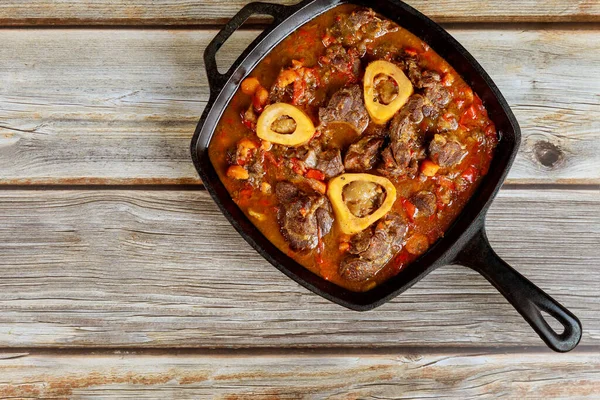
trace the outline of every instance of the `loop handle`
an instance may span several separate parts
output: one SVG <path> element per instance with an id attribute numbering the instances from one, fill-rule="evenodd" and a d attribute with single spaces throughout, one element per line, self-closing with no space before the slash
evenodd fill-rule
<path id="1" fill-rule="evenodd" d="M 455 262 L 473 269 L 485 277 L 493 286 L 497 288 L 522 316 L 550 348 L 558 352 L 568 352 L 576 347 L 582 337 L 582 325 L 576 316 L 510 266 L 495 253 L 489 243 L 483 226 L 470 240 L 456 258 Z M 564 328 L 564 332 L 558 333 L 548 324 L 542 312 L 546 312 L 557 320 Z"/>
<path id="2" fill-rule="evenodd" d="M 263 14 L 270 15 L 274 18 L 276 23 L 288 15 L 292 7 L 276 4 L 258 2 L 254 2 L 246 5 L 230 20 L 208 45 L 204 53 L 204 60 L 206 72 L 208 79 L 211 93 L 219 92 L 230 77 L 233 72 L 233 66 L 225 73 L 220 73 L 217 68 L 216 55 L 220 48 L 229 38 L 248 18 L 254 14 Z"/>

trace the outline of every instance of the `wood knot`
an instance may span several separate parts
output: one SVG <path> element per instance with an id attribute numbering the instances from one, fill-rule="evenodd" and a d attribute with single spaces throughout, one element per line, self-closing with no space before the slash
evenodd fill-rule
<path id="1" fill-rule="evenodd" d="M 533 153 L 538 162 L 544 166 L 550 168 L 557 166 L 562 160 L 564 156 L 562 151 L 559 147 L 554 144 L 547 141 L 539 141 L 534 144 L 533 149 Z"/>

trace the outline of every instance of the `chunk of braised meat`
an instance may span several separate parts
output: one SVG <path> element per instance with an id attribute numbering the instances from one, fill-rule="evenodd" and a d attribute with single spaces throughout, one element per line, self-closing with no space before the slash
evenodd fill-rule
<path id="1" fill-rule="evenodd" d="M 320 84 L 319 74 L 316 68 L 305 67 L 301 62 L 293 59 L 291 68 L 283 68 L 278 75 L 276 80 L 269 93 L 269 100 L 271 103 L 280 102 L 290 103 L 296 105 L 318 105 L 322 99 L 317 94 L 317 90 Z"/>
<path id="2" fill-rule="evenodd" d="M 425 158 L 425 151 L 422 143 L 423 139 L 423 135 L 417 125 L 423 120 L 425 111 L 428 104 L 425 98 L 418 93 L 410 97 L 406 105 L 395 115 L 390 124 L 389 137 L 390 135 L 390 143 L 388 147 L 383 150 L 382 155 L 383 162 L 380 168 L 380 172 L 386 175 L 396 177 L 406 175 L 410 177 L 414 177 L 418 169 L 418 162 Z"/>
<path id="3" fill-rule="evenodd" d="M 288 148 L 286 152 L 285 157 L 290 159 L 295 158 L 303 163 L 302 167 L 311 168 L 316 168 L 318 161 L 318 155 L 321 151 L 319 147 L 311 145 L 307 145 L 296 148 Z"/>
<path id="4" fill-rule="evenodd" d="M 283 146 L 273 146 L 272 154 L 276 157 L 285 161 L 281 164 L 295 174 L 302 174 L 306 173 L 308 169 L 315 169 L 321 171 L 327 179 L 334 177 L 343 173 L 344 169 L 340 149 L 334 149 L 322 150 L 319 144 L 315 140 L 307 145 L 295 148 L 287 148 Z M 289 179 L 291 175 L 288 173 L 285 179 Z"/>
<path id="5" fill-rule="evenodd" d="M 396 58 L 396 61 L 403 70 L 415 88 L 419 89 L 423 88 L 432 83 L 432 79 L 436 79 L 430 75 L 428 70 L 427 70 L 419 64 L 419 59 L 417 55 L 411 54 L 405 52 L 405 53 Z"/>
<path id="6" fill-rule="evenodd" d="M 346 77 L 350 83 L 354 83 L 358 81 L 360 70 L 360 56 L 355 48 L 346 49 L 341 44 L 334 44 L 326 49 L 324 56 L 320 57 L 319 62 L 321 66 L 330 68 L 332 69 L 328 72 L 339 73 Z M 325 73 L 327 73 L 328 69 L 325 69 Z"/>
<path id="7" fill-rule="evenodd" d="M 276 195 L 279 202 L 279 208 L 277 217 L 281 233 L 289 244 L 291 249 L 295 251 L 299 251 L 308 250 L 316 248 L 320 239 L 329 233 L 333 224 L 332 209 L 330 204 L 326 197 L 316 194 L 310 194 L 300 190 L 293 184 L 289 182 L 279 182 L 276 186 Z"/>
<path id="8" fill-rule="evenodd" d="M 439 109 L 445 107 L 451 100 L 451 94 L 443 85 L 440 74 L 436 71 L 428 70 L 420 66 L 417 56 L 407 55 L 399 60 L 398 62 L 415 88 L 419 89 L 423 89 L 423 95 L 435 108 Z"/>
<path id="9" fill-rule="evenodd" d="M 239 178 L 237 179 L 245 179 L 254 187 L 258 187 L 262 182 L 265 172 L 263 163 L 264 157 L 264 153 L 255 142 L 247 138 L 242 138 L 237 144 L 235 150 L 232 149 L 228 151 L 228 162 L 230 165 L 239 166 L 247 171 L 247 177 Z"/>
<path id="10" fill-rule="evenodd" d="M 442 167 L 451 167 L 461 162 L 463 158 L 467 155 L 467 151 L 463 149 L 460 143 L 453 139 L 449 139 L 442 135 L 436 134 L 429 145 L 429 156 L 431 160 Z"/>
<path id="11" fill-rule="evenodd" d="M 385 140 L 381 137 L 373 136 L 364 136 L 356 142 L 350 145 L 344 158 L 344 163 L 345 169 L 351 172 L 360 172 L 372 169 L 378 161 L 380 150 Z"/>
<path id="12" fill-rule="evenodd" d="M 344 87 L 333 94 L 327 106 L 319 109 L 319 117 L 321 125 L 336 122 L 341 123 L 346 123 L 353 127 L 357 133 L 361 133 L 367 128 L 369 121 L 369 116 L 364 104 L 362 89 L 357 83 L 348 87 Z"/>
<path id="13" fill-rule="evenodd" d="M 426 87 L 424 91 L 424 96 L 436 107 L 440 109 L 448 105 L 452 98 L 450 93 L 440 82 L 430 87 Z"/>
<path id="14" fill-rule="evenodd" d="M 396 44 L 389 41 L 387 41 L 367 49 L 368 54 L 370 59 L 392 61 L 396 59 L 401 50 L 399 48 Z"/>
<path id="15" fill-rule="evenodd" d="M 441 81 L 441 76 L 437 71 L 425 70 L 420 74 L 418 79 L 413 83 L 417 88 L 424 89 L 423 94 L 426 99 L 435 107 L 438 109 L 444 108 L 451 100 L 451 94 L 444 86 Z"/>
<path id="16" fill-rule="evenodd" d="M 359 233 L 352 237 L 350 244 L 349 253 L 340 264 L 339 272 L 341 276 L 350 281 L 358 282 L 367 280 L 373 277 L 382 269 L 395 253 L 397 253 L 402 247 L 402 243 L 408 229 L 407 225 L 401 216 L 395 213 L 389 213 L 374 225 Z"/>
<path id="17" fill-rule="evenodd" d="M 437 132 L 444 132 L 455 131 L 459 125 L 456 116 L 450 113 L 446 113 L 437 120 Z"/>
<path id="18" fill-rule="evenodd" d="M 262 152 L 259 152 L 259 156 L 255 158 L 252 162 L 247 165 L 246 167 L 249 173 L 249 177 L 248 182 L 254 187 L 259 187 L 263 180 L 265 173 L 262 157 L 263 156 Z"/>
<path id="19" fill-rule="evenodd" d="M 341 174 L 344 172 L 344 166 L 342 160 L 341 153 L 339 149 L 332 149 L 322 152 L 317 155 L 317 162 L 314 168 L 324 173 L 325 178 L 329 179 Z"/>
<path id="20" fill-rule="evenodd" d="M 243 125 L 254 132 L 256 131 L 257 116 L 253 106 L 251 103 L 247 110 L 241 113 L 241 118 Z"/>
<path id="21" fill-rule="evenodd" d="M 379 18 L 373 10 L 367 9 L 361 9 L 355 11 L 350 14 L 342 15 L 337 17 L 332 27 L 327 29 L 327 36 L 325 42 L 326 46 L 330 42 L 335 42 L 340 43 L 346 47 L 356 47 L 363 56 L 366 51 L 366 44 L 390 32 L 398 30 L 398 26 L 389 20 Z"/>
<path id="22" fill-rule="evenodd" d="M 418 214 L 423 216 L 428 217 L 432 215 L 436 212 L 437 208 L 437 199 L 435 195 L 431 192 L 423 190 L 416 193 L 412 196 L 410 200 L 413 205 L 417 208 Z"/>

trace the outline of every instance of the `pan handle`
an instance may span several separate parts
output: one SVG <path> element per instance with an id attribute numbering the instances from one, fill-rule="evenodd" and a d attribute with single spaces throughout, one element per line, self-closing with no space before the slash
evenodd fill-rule
<path id="1" fill-rule="evenodd" d="M 568 352 L 576 347 L 582 337 L 582 327 L 579 319 L 563 306 L 532 283 L 509 265 L 496 254 L 489 243 L 483 226 L 468 242 L 458 255 L 455 262 L 473 269 L 485 277 L 507 299 L 551 349 L 558 352 Z M 544 318 L 542 312 L 546 312 L 557 320 L 565 328 L 563 333 L 556 333 Z"/>
<path id="2" fill-rule="evenodd" d="M 276 4 L 257 2 L 246 4 L 223 28 L 213 39 L 206 48 L 204 54 L 204 62 L 211 93 L 218 93 L 230 77 L 234 69 L 233 65 L 227 72 L 223 74 L 218 71 L 216 60 L 216 55 L 220 48 L 235 31 L 253 14 L 264 14 L 273 16 L 276 23 L 289 15 L 293 7 Z"/>

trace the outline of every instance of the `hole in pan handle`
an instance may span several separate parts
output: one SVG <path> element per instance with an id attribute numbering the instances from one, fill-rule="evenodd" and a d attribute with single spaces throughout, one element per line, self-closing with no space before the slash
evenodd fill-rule
<path id="1" fill-rule="evenodd" d="M 293 7 L 276 4 L 257 2 L 246 4 L 223 28 L 213 39 L 206 48 L 204 54 L 204 62 L 211 92 L 215 93 L 220 91 L 231 75 L 235 66 L 231 66 L 229 70 L 223 74 L 218 71 L 216 59 L 216 55 L 220 48 L 227 40 L 248 18 L 254 14 L 260 14 L 269 15 L 274 18 L 274 23 L 277 23 L 287 17 L 294 9 Z"/>
<path id="2" fill-rule="evenodd" d="M 490 246 L 484 229 L 482 226 L 479 231 L 469 240 L 454 262 L 466 266 L 480 273 L 506 298 L 531 326 L 545 343 L 553 350 L 559 352 L 567 352 L 577 347 L 582 335 L 582 325 L 576 316 L 514 269 L 498 256 Z M 565 329 L 562 333 L 555 332 L 546 320 L 542 312 L 546 313 L 557 320 Z"/>

